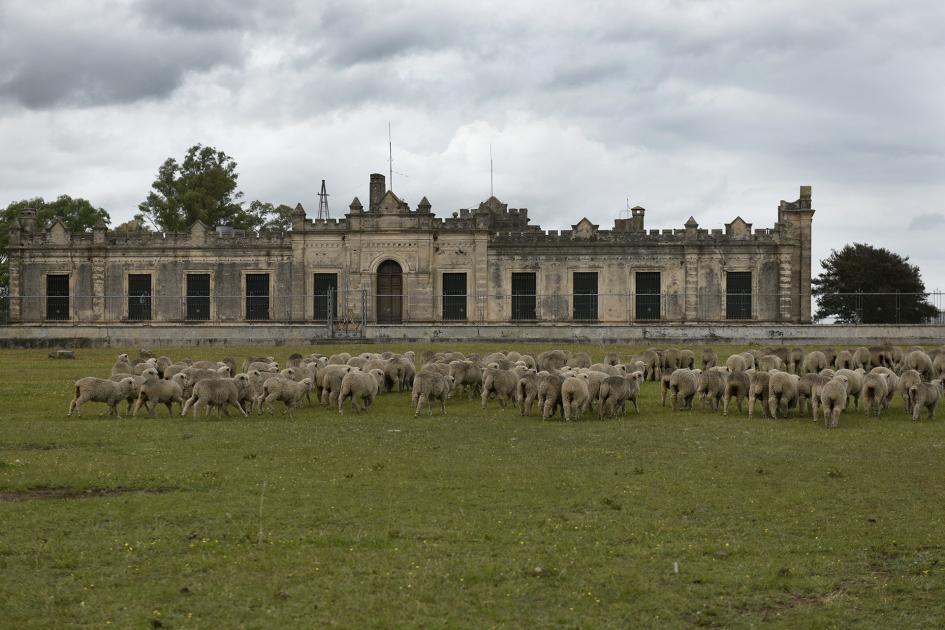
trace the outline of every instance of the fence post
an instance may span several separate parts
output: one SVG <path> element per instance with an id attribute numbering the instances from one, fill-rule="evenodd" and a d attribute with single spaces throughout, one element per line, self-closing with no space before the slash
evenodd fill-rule
<path id="1" fill-rule="evenodd" d="M 334 288 L 329 287 L 329 290 L 327 296 L 327 310 L 326 314 L 327 322 L 327 331 L 330 338 L 334 338 L 334 306 L 336 299 Z"/>
<path id="2" fill-rule="evenodd" d="M 367 322 L 367 295 L 366 288 L 361 287 L 361 327 L 362 335 Z"/>

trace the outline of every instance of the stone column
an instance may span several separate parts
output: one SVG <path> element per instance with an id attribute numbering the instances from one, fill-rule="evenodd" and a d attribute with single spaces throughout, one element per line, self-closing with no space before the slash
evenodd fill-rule
<path id="1" fill-rule="evenodd" d="M 698 321 L 698 255 L 691 253 L 685 253 L 685 321 Z"/>
<path id="2" fill-rule="evenodd" d="M 21 303 L 22 297 L 20 294 L 20 252 L 11 252 L 8 258 L 9 274 L 9 322 L 17 322 L 21 321 Z"/>
<path id="3" fill-rule="evenodd" d="M 779 321 L 784 322 L 793 322 L 797 319 L 794 315 L 793 306 L 794 302 L 793 287 L 794 289 L 793 276 L 792 253 L 779 253 Z"/>

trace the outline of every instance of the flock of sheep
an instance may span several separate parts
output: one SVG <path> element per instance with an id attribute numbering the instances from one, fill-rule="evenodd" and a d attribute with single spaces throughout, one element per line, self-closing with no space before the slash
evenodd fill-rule
<path id="1" fill-rule="evenodd" d="M 342 414 L 346 400 L 359 413 L 366 411 L 381 392 L 411 390 L 415 416 L 426 405 L 431 416 L 436 402 L 446 414 L 446 400 L 454 395 L 480 396 L 483 409 L 495 398 L 503 408 L 514 403 L 523 416 L 530 415 L 536 403 L 542 417 L 575 420 L 593 411 L 601 418 L 627 414 L 628 403 L 639 413 L 638 399 L 642 381 L 659 381 L 662 406 L 669 400 L 674 410 L 691 409 L 697 395 L 703 405 L 727 414 L 733 399 L 741 413 L 745 401 L 751 418 L 759 401 L 763 417 L 783 417 L 795 412 L 817 417 L 820 409 L 827 427 L 835 427 L 851 399 L 858 410 L 862 398 L 866 413 L 878 416 L 899 392 L 914 421 L 925 408 L 930 419 L 943 392 L 945 348 L 927 352 L 918 346 L 905 351 L 895 345 L 836 351 L 829 349 L 810 351 L 781 347 L 749 350 L 729 356 L 722 365 L 712 347 L 702 350 L 699 369 L 692 349 L 649 349 L 623 363 L 613 351 L 596 364 L 586 352 L 547 351 L 537 355 L 515 352 L 495 352 L 484 357 L 456 352 L 424 352 L 417 371 L 415 353 L 341 353 L 330 356 L 292 354 L 283 370 L 272 357 L 247 357 L 238 374 L 235 361 L 228 357 L 219 362 L 182 360 L 177 363 L 166 357 L 119 355 L 107 379 L 88 377 L 77 380 L 68 415 L 80 415 L 84 402 L 106 403 L 109 415 L 119 415 L 118 404 L 127 402 L 126 412 L 136 416 L 143 404 L 152 417 L 158 404 L 164 404 L 172 415 L 175 402 L 184 416 L 192 407 L 195 418 L 201 408 L 226 413 L 231 405 L 241 413 L 273 411 L 273 402 L 283 402 L 286 414 L 312 397 Z"/>

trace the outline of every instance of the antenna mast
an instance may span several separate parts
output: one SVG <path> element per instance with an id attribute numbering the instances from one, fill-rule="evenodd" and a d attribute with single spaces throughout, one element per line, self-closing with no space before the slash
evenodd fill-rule
<path id="1" fill-rule="evenodd" d="M 319 205 L 317 219 L 329 219 L 330 217 L 327 197 L 329 196 L 326 190 L 325 180 L 323 178 L 321 185 L 321 189 L 318 194 L 319 200 Z"/>
<path id="2" fill-rule="evenodd" d="M 490 197 L 494 196 L 494 190 L 493 169 L 493 159 L 492 146 L 490 143 Z"/>

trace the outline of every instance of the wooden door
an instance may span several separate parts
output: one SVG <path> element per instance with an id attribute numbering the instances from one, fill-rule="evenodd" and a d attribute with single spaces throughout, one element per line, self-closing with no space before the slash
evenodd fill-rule
<path id="1" fill-rule="evenodd" d="M 403 285 L 402 270 L 397 262 L 389 260 L 380 265 L 377 272 L 376 315 L 377 324 L 397 324 L 402 323 Z"/>

